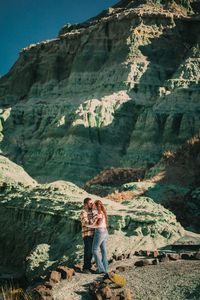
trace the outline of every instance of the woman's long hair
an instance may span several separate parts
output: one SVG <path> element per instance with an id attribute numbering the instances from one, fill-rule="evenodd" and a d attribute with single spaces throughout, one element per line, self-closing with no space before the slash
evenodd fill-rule
<path id="1" fill-rule="evenodd" d="M 108 219 L 107 215 L 106 210 L 103 204 L 100 200 L 96 200 L 94 203 L 97 209 L 98 213 L 99 214 L 103 213 L 105 217 L 106 224 L 108 227 Z M 98 225 L 98 222 L 97 223 Z"/>

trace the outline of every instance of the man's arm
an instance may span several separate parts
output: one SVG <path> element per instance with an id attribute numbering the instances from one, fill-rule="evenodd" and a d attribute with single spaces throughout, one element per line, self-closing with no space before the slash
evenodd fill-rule
<path id="1" fill-rule="evenodd" d="M 87 212 L 86 211 L 82 211 L 80 215 L 80 219 L 83 226 L 89 225 L 89 221 Z"/>

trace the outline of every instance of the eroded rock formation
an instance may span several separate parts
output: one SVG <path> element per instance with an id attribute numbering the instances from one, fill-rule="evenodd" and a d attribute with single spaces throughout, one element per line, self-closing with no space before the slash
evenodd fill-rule
<path id="1" fill-rule="evenodd" d="M 198 233 L 200 232 L 199 224 L 200 220 L 199 214 L 200 206 L 200 149 L 200 136 L 197 135 L 178 147 L 176 151 L 166 151 L 159 162 L 151 168 L 147 170 L 142 169 L 120 168 L 114 168 L 106 169 L 85 184 L 85 189 L 90 193 L 108 198 L 118 202 L 134 199 L 135 197 L 142 196 L 146 196 L 161 204 L 166 208 L 171 210 L 176 215 L 177 219 L 182 225 L 183 227 Z"/>
<path id="2" fill-rule="evenodd" d="M 200 72 L 199 59 L 200 55 L 199 40 L 199 2 L 179 1 L 174 2 L 166 1 L 136 1 L 126 0 L 85 23 L 64 27 L 56 39 L 29 46 L 21 51 L 19 58 L 8 74 L 0 78 L 1 138 L 1 150 L 28 171 L 31 176 L 44 182 L 60 179 L 65 179 L 78 183 L 84 183 L 106 167 L 134 167 L 139 166 L 148 167 L 158 162 L 164 151 L 173 149 L 198 132 L 200 126 L 199 110 L 199 76 Z M 180 4 L 189 4 L 184 7 Z"/>
<path id="3" fill-rule="evenodd" d="M 2 179 L 0 183 L 0 238 L 1 242 L 0 253 L 1 265 L 14 266 L 24 269 L 29 280 L 33 280 L 38 276 L 46 272 L 47 269 L 59 263 L 74 263 L 82 261 L 82 242 L 79 215 L 83 204 L 83 200 L 88 194 L 70 182 L 59 181 L 49 184 L 37 185 L 33 184 L 25 187 L 23 183 L 12 182 L 7 183 Z M 110 236 L 108 244 L 108 254 L 109 258 L 126 253 L 130 253 L 134 250 L 139 249 L 155 249 L 173 242 L 184 236 L 185 231 L 177 221 L 175 215 L 148 197 L 138 197 L 122 204 L 103 198 L 102 200 L 106 207 L 109 217 L 109 230 Z M 90 195 L 94 200 L 100 197 Z M 13 163 L 16 171 L 18 166 Z"/>

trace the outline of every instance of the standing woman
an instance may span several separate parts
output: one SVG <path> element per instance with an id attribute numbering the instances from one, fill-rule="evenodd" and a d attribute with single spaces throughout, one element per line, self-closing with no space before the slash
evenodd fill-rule
<path id="1" fill-rule="evenodd" d="M 107 214 L 105 208 L 103 204 L 100 200 L 96 200 L 94 203 L 93 207 L 94 211 L 94 215 L 93 224 L 88 227 L 90 227 L 95 228 L 95 232 L 93 242 L 92 248 L 92 252 L 94 256 L 97 267 L 98 274 L 99 273 L 108 273 L 108 264 L 106 246 L 106 242 L 108 238 L 108 230 L 107 232 L 108 221 Z"/>

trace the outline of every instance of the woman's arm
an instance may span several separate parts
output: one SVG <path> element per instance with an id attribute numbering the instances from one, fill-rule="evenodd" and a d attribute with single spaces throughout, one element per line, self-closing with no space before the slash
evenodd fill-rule
<path id="1" fill-rule="evenodd" d="M 96 224 L 99 217 L 98 215 L 99 215 L 97 210 L 93 210 L 93 217 L 90 223 L 90 224 L 95 225 Z"/>
<path id="2" fill-rule="evenodd" d="M 103 218 L 102 214 L 97 213 L 97 211 L 95 211 L 94 215 L 92 219 L 93 220 L 91 220 L 89 225 L 85 225 L 88 227 L 98 228 L 98 227 L 101 223 L 103 219 Z"/>

